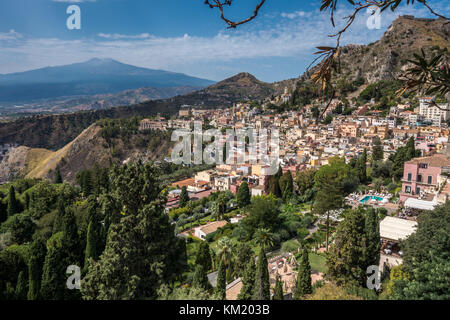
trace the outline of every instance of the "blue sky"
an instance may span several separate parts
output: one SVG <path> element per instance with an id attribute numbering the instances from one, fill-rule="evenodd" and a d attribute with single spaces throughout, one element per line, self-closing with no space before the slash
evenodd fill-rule
<path id="1" fill-rule="evenodd" d="M 300 76 L 314 58 L 315 46 L 332 44 L 333 40 L 326 36 L 333 32 L 328 13 L 319 13 L 320 0 L 309 1 L 297 0 L 267 0 L 256 20 L 235 30 L 227 29 L 225 24 L 219 17 L 218 12 L 207 7 L 202 0 L 1 0 L 0 5 L 0 73 L 11 73 L 49 66 L 60 65 L 84 61 L 96 57 L 114 59 L 137 66 L 180 72 L 218 81 L 240 72 L 250 72 L 263 81 L 271 82 Z M 343 39 L 343 43 L 366 44 L 377 40 L 399 14 L 411 14 L 422 17 L 431 17 L 428 11 L 419 4 L 404 6 L 394 13 L 387 11 L 382 15 L 380 30 L 369 30 L 365 24 L 369 14 L 365 12 Z M 229 16 L 236 19 L 243 18 L 252 11 L 258 0 L 235 0 L 235 5 L 226 11 Z M 66 25 L 66 9 L 72 3 L 81 7 L 82 30 L 67 30 Z M 450 7 L 448 1 L 434 0 L 429 3 L 439 12 L 449 15 Z M 349 14 L 350 7 L 344 4 L 339 7 L 337 21 Z"/>

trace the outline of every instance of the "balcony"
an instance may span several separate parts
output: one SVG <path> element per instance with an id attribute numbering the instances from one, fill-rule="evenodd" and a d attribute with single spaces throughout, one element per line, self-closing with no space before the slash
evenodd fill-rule
<path id="1" fill-rule="evenodd" d="M 405 179 L 401 179 L 401 182 L 404 183 L 412 184 L 415 183 L 415 184 L 427 186 L 432 187 L 438 187 L 438 184 L 434 183 L 429 184 L 429 183 L 425 181 L 409 180 Z"/>

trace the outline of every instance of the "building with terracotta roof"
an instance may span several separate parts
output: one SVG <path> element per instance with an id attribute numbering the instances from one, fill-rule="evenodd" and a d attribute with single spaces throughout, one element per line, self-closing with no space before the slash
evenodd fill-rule
<path id="1" fill-rule="evenodd" d="M 208 235 L 217 231 L 217 229 L 224 227 L 227 223 L 226 221 L 222 220 L 223 221 L 218 221 L 207 224 L 207 225 L 196 228 L 194 234 L 197 238 L 204 240 L 205 240 Z"/>

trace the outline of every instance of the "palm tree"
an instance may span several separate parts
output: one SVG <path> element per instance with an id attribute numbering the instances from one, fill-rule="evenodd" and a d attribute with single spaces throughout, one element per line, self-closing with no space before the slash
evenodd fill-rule
<path id="1" fill-rule="evenodd" d="M 216 202 L 212 202 L 210 209 L 212 219 L 219 220 L 220 218 L 220 211 L 219 204 Z"/>
<path id="2" fill-rule="evenodd" d="M 255 231 L 254 238 L 255 241 L 264 251 L 266 247 L 274 245 L 273 244 L 273 234 L 269 229 L 265 228 L 260 228 Z"/>
<path id="3" fill-rule="evenodd" d="M 219 260 L 217 261 L 222 261 L 228 268 L 231 264 L 231 262 L 233 254 L 233 245 L 229 237 L 222 237 L 218 242 L 217 246 L 216 255 Z"/>
<path id="4" fill-rule="evenodd" d="M 227 208 L 227 198 L 225 193 L 220 193 L 217 199 L 218 208 L 219 210 L 219 214 L 222 220 L 224 217 L 225 212 L 226 214 Z"/>

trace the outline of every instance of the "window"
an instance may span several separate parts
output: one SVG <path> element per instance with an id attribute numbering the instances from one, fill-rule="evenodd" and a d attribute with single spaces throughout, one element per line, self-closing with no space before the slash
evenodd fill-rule
<path id="1" fill-rule="evenodd" d="M 429 164 L 424 163 L 420 163 L 419 166 L 419 168 L 426 169 L 427 169 L 428 165 Z"/>
<path id="2" fill-rule="evenodd" d="M 411 187 L 410 186 L 406 186 L 405 189 L 405 193 L 411 193 Z"/>
<path id="3" fill-rule="evenodd" d="M 432 176 L 428 176 L 428 184 L 432 184 Z"/>
<path id="4" fill-rule="evenodd" d="M 420 189 L 418 186 L 416 189 L 416 194 L 420 194 Z"/>
<path id="5" fill-rule="evenodd" d="M 417 182 L 422 182 L 422 175 L 419 174 L 417 177 Z"/>
<path id="6" fill-rule="evenodd" d="M 412 174 L 410 173 L 408 173 L 408 181 L 411 181 L 412 177 Z"/>

